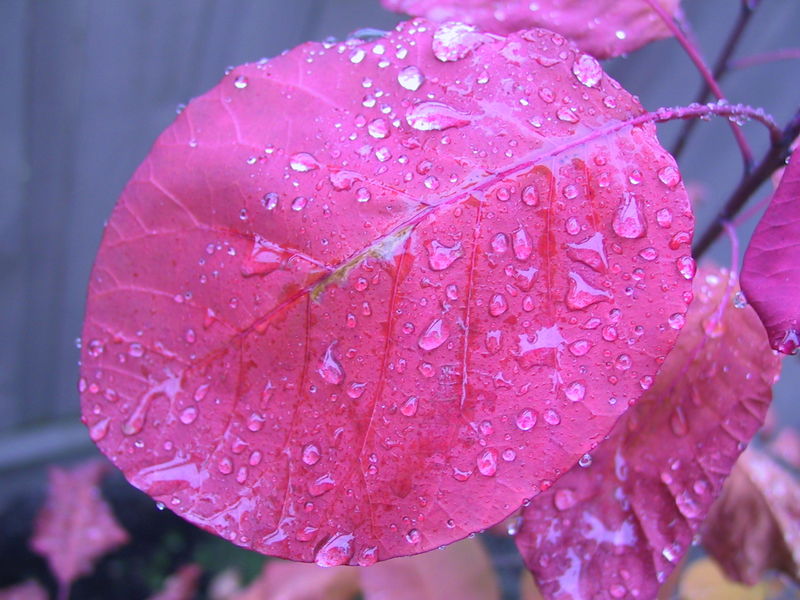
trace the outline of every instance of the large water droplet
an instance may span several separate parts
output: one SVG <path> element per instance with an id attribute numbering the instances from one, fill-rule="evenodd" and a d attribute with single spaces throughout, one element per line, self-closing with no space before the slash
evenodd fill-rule
<path id="1" fill-rule="evenodd" d="M 411 91 L 417 91 L 425 80 L 424 76 L 418 67 L 412 65 L 404 68 L 398 74 L 397 79 L 399 84 L 405 89 Z"/>
<path id="2" fill-rule="evenodd" d="M 470 116 L 460 112 L 448 105 L 441 102 L 429 101 L 413 105 L 406 111 L 406 122 L 414 129 L 420 131 L 443 130 L 455 127 L 461 127 L 467 125 L 471 122 Z"/>
<path id="3" fill-rule="evenodd" d="M 307 465 L 312 466 L 316 464 L 320 459 L 320 451 L 318 447 L 314 444 L 306 444 L 302 450 L 302 461 Z"/>
<path id="4" fill-rule="evenodd" d="M 400 407 L 400 412 L 405 416 L 409 417 L 413 417 L 417 413 L 418 405 L 418 398 L 415 396 L 411 396 L 403 402 L 403 403 Z"/>
<path id="5" fill-rule="evenodd" d="M 333 567 L 347 564 L 353 555 L 354 549 L 353 545 L 354 535 L 347 533 L 336 533 L 322 546 L 315 556 L 314 560 L 317 565 L 323 567 Z"/>
<path id="6" fill-rule="evenodd" d="M 500 316 L 508 310 L 508 304 L 504 295 L 502 294 L 494 294 L 490 300 L 489 305 L 489 313 L 493 316 Z"/>
<path id="7" fill-rule="evenodd" d="M 598 61 L 590 55 L 582 54 L 575 58 L 572 67 L 572 71 L 578 81 L 585 86 L 590 87 L 594 87 L 601 81 L 603 73 L 602 69 Z"/>
<path id="8" fill-rule="evenodd" d="M 608 267 L 608 261 L 604 246 L 604 239 L 601 233 L 597 232 L 584 241 L 579 243 L 572 243 L 568 244 L 567 255 L 572 259 L 583 263 L 587 265 L 597 272 L 605 272 Z"/>
<path id="9" fill-rule="evenodd" d="M 658 171 L 658 177 L 661 182 L 669 187 L 673 187 L 679 184 L 681 180 L 680 172 L 674 166 L 668 165 Z"/>
<path id="10" fill-rule="evenodd" d="M 512 233 L 512 245 L 515 257 L 520 260 L 527 260 L 531 256 L 533 249 L 532 241 L 527 231 L 524 227 L 521 226 Z"/>
<path id="11" fill-rule="evenodd" d="M 317 370 L 324 380 L 332 384 L 337 385 L 343 382 L 345 374 L 343 368 L 334 355 L 333 350 L 336 342 L 332 342 L 327 348 L 320 362 Z"/>
<path id="12" fill-rule="evenodd" d="M 493 448 L 487 448 L 477 457 L 477 468 L 480 473 L 485 476 L 495 476 L 497 469 L 498 451 Z"/>
<path id="13" fill-rule="evenodd" d="M 446 269 L 452 265 L 454 261 L 463 256 L 463 249 L 460 241 L 452 246 L 446 246 L 435 239 L 426 243 L 425 247 L 428 253 L 428 259 L 431 270 L 440 271 Z"/>
<path id="14" fill-rule="evenodd" d="M 529 408 L 525 408 L 518 413 L 516 419 L 516 424 L 519 429 L 523 431 L 529 431 L 534 427 L 537 421 L 537 413 L 533 410 Z"/>
<path id="15" fill-rule="evenodd" d="M 644 218 L 638 201 L 634 195 L 625 191 L 616 213 L 612 225 L 614 232 L 622 238 L 631 239 L 639 238 L 644 236 L 646 232 L 646 227 Z"/>
<path id="16" fill-rule="evenodd" d="M 311 496 L 316 497 L 320 496 L 331 490 L 335 485 L 336 483 L 330 472 L 319 477 L 308 484 L 308 491 Z"/>
<path id="17" fill-rule="evenodd" d="M 568 308 L 575 310 L 581 310 L 593 304 L 606 300 L 610 300 L 612 296 L 609 292 L 595 288 L 586 282 L 581 275 L 575 272 L 569 272 L 569 285 L 565 300 Z"/>
<path id="18" fill-rule="evenodd" d="M 197 418 L 198 414 L 198 410 L 193 406 L 189 406 L 183 410 L 180 414 L 179 419 L 183 424 L 188 425 L 194 422 Z"/>
<path id="19" fill-rule="evenodd" d="M 430 351 L 439 347 L 447 340 L 449 333 L 446 327 L 445 327 L 442 319 L 434 319 L 428 326 L 419 338 L 418 343 L 419 347 L 426 351 Z"/>
<path id="20" fill-rule="evenodd" d="M 108 432 L 111 419 L 107 417 L 100 420 L 96 423 L 92 425 L 89 431 L 91 440 L 94 442 L 98 442 L 105 438 Z"/>
<path id="21" fill-rule="evenodd" d="M 307 172 L 319 168 L 319 164 L 314 156 L 306 152 L 294 153 L 290 158 L 290 165 L 291 169 L 297 172 Z"/>
<path id="22" fill-rule="evenodd" d="M 565 394 L 568 399 L 573 402 L 577 402 L 582 401 L 585 397 L 586 389 L 584 384 L 578 381 L 574 381 L 566 386 L 565 390 Z"/>

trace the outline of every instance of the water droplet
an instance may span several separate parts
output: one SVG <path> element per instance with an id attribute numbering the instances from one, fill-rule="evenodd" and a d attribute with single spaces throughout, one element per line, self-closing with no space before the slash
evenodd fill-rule
<path id="1" fill-rule="evenodd" d="M 503 254 L 508 251 L 508 237 L 503 233 L 498 233 L 492 238 L 491 243 L 491 247 L 494 252 L 498 254 Z"/>
<path id="2" fill-rule="evenodd" d="M 569 285 L 565 300 L 568 307 L 573 310 L 581 310 L 593 304 L 606 300 L 610 300 L 612 296 L 609 292 L 594 288 L 585 281 L 582 276 L 575 272 L 569 272 Z"/>
<path id="3" fill-rule="evenodd" d="M 238 75 L 234 80 L 234 86 L 238 89 L 245 89 L 248 85 L 248 78 L 243 75 Z"/>
<path id="4" fill-rule="evenodd" d="M 690 256 L 682 256 L 676 260 L 676 265 L 679 272 L 685 279 L 690 280 L 694 278 L 696 271 L 696 265 L 694 259 Z"/>
<path id="5" fill-rule="evenodd" d="M 232 473 L 233 469 L 233 464 L 230 458 L 224 457 L 217 463 L 217 467 L 219 472 L 225 475 Z"/>
<path id="6" fill-rule="evenodd" d="M 565 387 L 565 394 L 568 399 L 574 402 L 582 401 L 585 397 L 586 390 L 585 385 L 578 381 L 574 381 Z"/>
<path id="7" fill-rule="evenodd" d="M 429 101 L 413 105 L 406 111 L 406 122 L 414 129 L 420 131 L 443 130 L 450 128 L 466 126 L 471 122 L 470 116 L 460 112 L 448 105 L 440 102 L 433 101 Z"/>
<path id="8" fill-rule="evenodd" d="M 358 47 L 353 50 L 350 55 L 349 59 L 352 64 L 357 64 L 362 62 L 366 56 L 366 51 L 362 48 Z"/>
<path id="9" fill-rule="evenodd" d="M 575 58 L 572 67 L 572 71 L 578 81 L 585 86 L 590 87 L 594 87 L 601 81 L 603 73 L 602 69 L 598 61 L 590 55 L 582 54 Z"/>
<path id="10" fill-rule="evenodd" d="M 487 448 L 477 457 L 477 468 L 480 473 L 485 476 L 495 476 L 497 469 L 498 450 L 492 448 Z"/>
<path id="11" fill-rule="evenodd" d="M 577 114 L 571 110 L 569 107 L 563 106 L 558 109 L 556 114 L 559 120 L 570 123 L 576 123 L 580 120 Z"/>
<path id="12" fill-rule="evenodd" d="M 685 315 L 682 313 L 674 313 L 668 318 L 668 322 L 671 328 L 679 330 L 684 326 L 685 322 Z"/>
<path id="13" fill-rule="evenodd" d="M 196 419 L 198 415 L 198 411 L 195 407 L 189 406 L 183 410 L 180 414 L 179 418 L 182 423 L 186 425 L 193 423 Z"/>
<path id="14" fill-rule="evenodd" d="M 537 421 L 537 413 L 533 410 L 529 408 L 525 408 L 518 413 L 516 419 L 516 424 L 519 429 L 523 431 L 529 431 L 534 427 Z"/>
<path id="15" fill-rule="evenodd" d="M 573 356 L 579 357 L 583 356 L 587 354 L 591 347 L 591 343 L 589 341 L 580 339 L 582 340 L 577 340 L 570 344 L 569 344 L 568 348 L 570 352 Z"/>
<path id="16" fill-rule="evenodd" d="M 383 139 L 389 136 L 390 132 L 389 126 L 386 120 L 382 118 L 378 118 L 373 120 L 368 124 L 367 129 L 370 136 L 377 139 Z"/>
<path id="17" fill-rule="evenodd" d="M 573 235 L 577 235 L 581 231 L 580 225 L 576 217 L 569 217 L 565 222 L 565 229 L 568 234 Z"/>
<path id="18" fill-rule="evenodd" d="M 292 155 L 290 158 L 290 165 L 291 169 L 297 172 L 308 172 L 319 168 L 319 164 L 314 156 L 305 152 L 300 152 Z"/>
<path id="19" fill-rule="evenodd" d="M 489 313 L 493 316 L 500 316 L 508 310 L 508 304 L 504 295 L 500 294 L 494 294 L 489 303 Z"/>
<path id="20" fill-rule="evenodd" d="M 555 410 L 551 409 L 546 409 L 542 414 L 544 421 L 550 425 L 554 426 L 560 424 L 561 420 L 560 416 Z"/>
<path id="21" fill-rule="evenodd" d="M 424 244 L 428 254 L 428 260 L 430 268 L 435 271 L 445 270 L 452 265 L 454 261 L 463 256 L 463 249 L 460 241 L 452 246 L 446 246 L 435 239 Z"/>
<path id="22" fill-rule="evenodd" d="M 400 411 L 404 416 L 408 417 L 412 417 L 416 415 L 418 407 L 418 400 L 416 396 L 411 396 L 403 402 L 403 403 L 400 407 Z"/>
<path id="23" fill-rule="evenodd" d="M 629 239 L 636 239 L 644 236 L 646 232 L 645 221 L 638 201 L 635 195 L 625 192 L 616 213 L 612 225 L 613 231 L 622 238 Z"/>
<path id="24" fill-rule="evenodd" d="M 487 36 L 476 31 L 475 27 L 459 22 L 445 22 L 438 27 L 433 36 L 432 49 L 437 59 L 443 62 L 460 60 L 487 40 Z"/>
<path id="25" fill-rule="evenodd" d="M 302 452 L 302 461 L 307 465 L 312 466 L 318 463 L 320 459 L 320 450 L 316 445 L 312 444 L 308 444 L 303 447 Z"/>
<path id="26" fill-rule="evenodd" d="M 606 271 L 608 267 L 608 261 L 604 246 L 604 239 L 601 233 L 597 232 L 581 243 L 568 243 L 567 255 L 572 259 L 583 263 L 590 267 L 594 270 L 601 273 Z"/>
<path id="27" fill-rule="evenodd" d="M 335 357 L 333 351 L 336 342 L 332 342 L 327 348 L 323 356 L 320 361 L 317 371 L 326 382 L 336 385 L 343 383 L 345 374 L 342 366 Z"/>
<path id="28" fill-rule="evenodd" d="M 367 384 L 358 382 L 351 382 L 348 386 L 347 391 L 347 395 L 353 399 L 357 399 L 361 397 L 364 393 Z"/>
<path id="29" fill-rule="evenodd" d="M 311 496 L 316 497 L 321 496 L 335 487 L 335 481 L 330 473 L 326 473 L 308 484 L 308 491 Z"/>
<path id="30" fill-rule="evenodd" d="M 512 233 L 512 245 L 515 257 L 520 260 L 527 260 L 532 255 L 533 247 L 531 239 L 527 231 L 524 227 L 521 226 Z"/>
<path id="31" fill-rule="evenodd" d="M 144 354 L 144 349 L 142 345 L 138 343 L 132 343 L 129 345 L 128 354 L 130 356 L 136 358 L 142 357 Z M 93 354 L 93 344 L 100 342 L 94 341 L 90 342 L 89 348 L 89 352 L 91 356 L 98 356 L 102 351 L 102 349 L 99 351 L 95 354 Z M 102 344 L 99 346 L 102 348 Z"/>
<path id="32" fill-rule="evenodd" d="M 334 567 L 343 565 L 349 563 L 354 551 L 353 544 L 354 534 L 336 533 L 322 546 L 315 556 L 314 560 L 317 565 L 321 567 Z"/>
<path id="33" fill-rule="evenodd" d="M 744 309 L 748 304 L 746 298 L 743 292 L 737 291 L 733 297 L 733 304 L 735 308 Z"/>
<path id="34" fill-rule="evenodd" d="M 681 180 L 680 172 L 674 166 L 668 165 L 658 171 L 658 177 L 661 182 L 669 187 L 675 187 Z"/>
<path id="35" fill-rule="evenodd" d="M 522 191 L 521 198 L 523 203 L 528 206 L 534 206 L 538 205 L 538 197 L 535 186 L 530 185 L 525 187 Z"/>
<path id="36" fill-rule="evenodd" d="M 367 567 L 372 565 L 376 563 L 378 558 L 377 547 L 371 546 L 363 549 L 359 554 L 358 561 L 358 565 L 362 567 Z"/>
<path id="37" fill-rule="evenodd" d="M 421 536 L 420 532 L 416 529 L 410 529 L 405 536 L 406 542 L 413 544 L 418 544 L 421 540 Z"/>
<path id="38" fill-rule="evenodd" d="M 583 468 L 588 468 L 593 463 L 591 455 L 587 453 L 587 454 L 582 455 L 578 462 L 578 465 Z"/>
<path id="39" fill-rule="evenodd" d="M 107 417 L 100 420 L 93 425 L 91 427 L 89 431 L 90 437 L 93 442 L 98 442 L 105 438 L 108 432 L 111 419 Z"/>
<path id="40" fill-rule="evenodd" d="M 300 196 L 295 198 L 292 202 L 291 207 L 293 211 L 298 212 L 302 210 L 307 206 L 308 202 L 308 197 Z"/>
<path id="41" fill-rule="evenodd" d="M 449 333 L 444 324 L 442 319 L 435 319 L 430 323 L 426 329 L 421 335 L 418 341 L 419 347 L 424 350 L 429 351 L 433 350 L 439 347 L 447 340 Z"/>
<path id="42" fill-rule="evenodd" d="M 332 172 L 329 176 L 329 180 L 333 188 L 337 191 L 346 191 L 351 189 L 355 182 L 361 179 L 361 174 L 346 170 Z M 277 194 L 275 194 L 276 198 L 276 204 L 277 202 Z"/>
<path id="43" fill-rule="evenodd" d="M 417 91 L 425 80 L 424 76 L 418 67 L 412 65 L 404 68 L 398 74 L 397 79 L 400 86 L 409 91 Z"/>
<path id="44" fill-rule="evenodd" d="M 667 228 L 671 227 L 673 219 L 672 214 L 670 210 L 666 208 L 662 208 L 657 211 L 656 216 L 656 220 L 658 225 L 663 228 Z"/>

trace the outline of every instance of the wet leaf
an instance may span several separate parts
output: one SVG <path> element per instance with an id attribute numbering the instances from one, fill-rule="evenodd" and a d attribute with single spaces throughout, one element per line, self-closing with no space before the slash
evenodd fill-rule
<path id="1" fill-rule="evenodd" d="M 163 134 L 126 188 L 109 222 L 92 274 L 83 337 L 81 392 L 83 416 L 92 437 L 132 483 L 197 525 L 256 551 L 326 565 L 370 563 L 436 548 L 499 522 L 563 473 L 605 436 L 615 421 L 651 382 L 674 341 L 688 301 L 694 265 L 689 253 L 694 220 L 675 163 L 656 141 L 654 126 L 628 124 L 644 111 L 594 62 L 551 33 L 540 30 L 504 37 L 451 33 L 417 20 L 376 41 L 304 45 L 277 58 L 233 69 L 214 90 L 194 101 Z M 461 57 L 443 63 L 434 52 Z"/>
<path id="2" fill-rule="evenodd" d="M 0 600 L 48 600 L 48 595 L 46 590 L 36 581 L 30 580 L 11 587 L 0 590 Z"/>
<path id="3" fill-rule="evenodd" d="M 68 470 L 57 467 L 50 468 L 47 500 L 37 516 L 34 534 L 30 542 L 34 551 L 46 558 L 51 570 L 62 588 L 68 588 L 77 577 L 91 573 L 97 560 L 107 553 L 126 543 L 129 537 L 116 520 L 109 506 L 102 498 L 99 483 L 107 468 L 105 463 L 93 460 Z"/>
<path id="4" fill-rule="evenodd" d="M 783 469 L 766 454 L 751 448 L 741 456 L 724 487 L 722 495 L 714 505 L 703 528 L 703 544 L 732 579 L 751 585 L 758 583 L 769 570 L 779 570 L 800 583 L 800 483 L 796 477 Z"/>
<path id="5" fill-rule="evenodd" d="M 608 439 L 583 464 L 571 470 L 523 511 L 523 524 L 516 544 L 546 597 L 572 600 L 596 598 L 652 598 L 687 550 L 739 454 L 763 421 L 771 396 L 771 388 L 781 362 L 770 350 L 764 330 L 752 308 L 734 308 L 733 293 L 726 271 L 704 269 L 695 280 L 695 297 L 675 349 L 669 354 L 653 386 L 619 422 Z"/>
<path id="6" fill-rule="evenodd" d="M 150 600 L 191 600 L 197 597 L 198 586 L 202 571 L 198 565 L 193 564 L 189 564 L 181 567 L 172 575 L 167 579 L 161 591 L 151 597 Z"/>
<path id="7" fill-rule="evenodd" d="M 800 154 L 794 152 L 770 203 L 755 230 L 744 256 L 741 278 L 743 291 L 766 327 L 772 347 L 781 352 L 789 354 L 795 353 L 800 345 Z"/>
<path id="8" fill-rule="evenodd" d="M 423 16 L 437 22 L 459 21 L 478 26 L 486 31 L 501 34 L 506 34 L 534 27 L 542 27 L 558 32 L 577 44 L 581 49 L 599 58 L 608 58 L 631 52 L 655 40 L 668 37 L 672 34 L 657 14 L 642 0 L 541 0 L 534 2 L 527 0 L 381 0 L 387 9 L 416 16 Z M 679 9 L 679 0 L 658 0 L 672 15 Z"/>

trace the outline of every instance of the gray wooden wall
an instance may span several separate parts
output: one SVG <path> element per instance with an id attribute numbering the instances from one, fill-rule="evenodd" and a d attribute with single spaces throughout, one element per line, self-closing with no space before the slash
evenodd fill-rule
<path id="1" fill-rule="evenodd" d="M 173 119 L 177 105 L 215 85 L 226 66 L 273 55 L 309 39 L 340 38 L 361 27 L 391 28 L 400 18 L 382 10 L 376 0 L 0 0 L 0 351 L 0 472 L 75 447 L 88 448 L 88 438 L 77 420 L 78 409 L 75 340 L 80 331 L 86 282 L 103 224 L 123 186 L 159 132 Z M 645 107 L 688 103 L 696 92 L 698 77 L 674 41 L 667 40 L 608 66 L 613 75 L 641 97 Z M 706 192 L 698 207 L 701 226 L 736 182 L 740 160 L 723 123 L 703 124 L 682 162 L 686 180 L 701 180 Z M 780 63 L 732 75 L 725 83 L 731 99 L 761 105 L 784 121 L 800 102 L 800 61 Z M 766 0 L 742 47 L 743 54 L 800 44 L 800 0 Z M 684 5 L 707 52 L 713 54 L 736 15 L 739 0 L 685 0 Z M 793 359 L 777 400 L 784 420 L 800 425 L 800 412 L 793 391 L 799 376 Z M 757 148 L 764 147 L 760 130 L 747 128 Z M 721 243 L 715 251 L 719 261 L 727 261 L 727 248 Z M 671 125 L 662 130 L 667 143 L 676 129 Z"/>

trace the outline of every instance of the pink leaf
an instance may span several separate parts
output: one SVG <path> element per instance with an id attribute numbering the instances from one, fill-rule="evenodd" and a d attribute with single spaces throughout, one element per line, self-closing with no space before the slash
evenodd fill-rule
<path id="1" fill-rule="evenodd" d="M 316 565 L 275 560 L 269 560 L 260 575 L 243 591 L 233 596 L 233 600 L 351 600 L 357 597 L 359 590 L 359 569 L 346 566 L 331 568 L 323 568 Z"/>
<path id="2" fill-rule="evenodd" d="M 418 600 L 439 600 L 449 598 L 463 600 L 500 600 L 500 588 L 488 554 L 481 544 L 475 539 L 467 539 L 444 549 L 430 552 L 423 555 L 396 559 L 360 571 L 364 600 L 405 600 L 411 598 Z"/>
<path id="3" fill-rule="evenodd" d="M 779 570 L 800 583 L 800 481 L 776 464 L 769 456 L 751 448 L 741 456 L 725 485 L 722 496 L 714 505 L 703 528 L 703 545 L 722 567 L 730 578 L 751 585 L 757 584 L 769 570 Z"/>
<path id="4" fill-rule="evenodd" d="M 578 45 L 582 50 L 599 58 L 609 58 L 633 51 L 655 40 L 671 36 L 670 32 L 658 15 L 642 0 L 539 0 L 535 2 L 528 0 L 382 0 L 383 5 L 390 10 L 417 16 L 423 16 L 437 22 L 458 21 L 475 25 L 488 32 L 506 34 L 535 27 L 543 27 L 558 32 Z M 679 0 L 658 0 L 673 15 L 679 8 Z"/>
<path id="5" fill-rule="evenodd" d="M 771 351 L 757 316 L 751 308 L 738 309 L 733 306 L 727 273 L 706 269 L 695 279 L 695 298 L 675 349 L 668 356 L 654 384 L 584 464 L 573 469 L 523 511 L 523 525 L 516 541 L 528 567 L 532 570 L 546 598 L 569 600 L 604 598 L 652 598 L 688 548 L 737 457 L 763 421 L 771 396 L 771 388 L 781 364 Z"/>
<path id="6" fill-rule="evenodd" d="M 794 152 L 767 210 L 762 217 L 745 252 L 741 277 L 743 290 L 766 327 L 772 347 L 785 354 L 794 354 L 800 344 L 800 155 Z"/>
<path id="7" fill-rule="evenodd" d="M 161 591 L 150 597 L 150 600 L 191 600 L 197 597 L 198 584 L 203 571 L 197 564 L 188 564 L 181 567 L 165 581 L 164 585 Z"/>
<path id="8" fill-rule="evenodd" d="M 108 505 L 101 496 L 99 482 L 107 467 L 105 463 L 93 460 L 82 464 L 70 470 L 55 467 L 50 470 L 48 495 L 46 501 L 37 518 L 34 535 L 31 540 L 31 547 L 39 554 L 44 556 L 62 588 L 68 588 L 75 579 L 92 572 L 94 564 L 101 556 L 128 542 L 128 534 L 121 528 Z"/>
<path id="9" fill-rule="evenodd" d="M 460 60 L 441 62 L 433 51 L 444 51 L 435 25 L 412 20 L 378 41 L 304 45 L 272 60 L 235 68 L 215 89 L 192 102 L 160 139 L 128 185 L 109 222 L 90 283 L 80 381 L 83 415 L 92 437 L 132 483 L 187 519 L 254 551 L 325 565 L 362 564 L 436 548 L 496 523 L 548 485 L 604 437 L 628 405 L 646 388 L 677 337 L 675 323 L 686 311 L 694 265 L 688 251 L 694 220 L 673 159 L 657 144 L 654 126 L 626 124 L 644 112 L 632 97 L 557 35 L 540 30 L 510 36 L 450 37 L 446 40 Z"/>
<path id="10" fill-rule="evenodd" d="M 36 581 L 30 580 L 14 586 L 0 590 L 0 600 L 48 600 L 48 595 L 46 590 Z"/>

